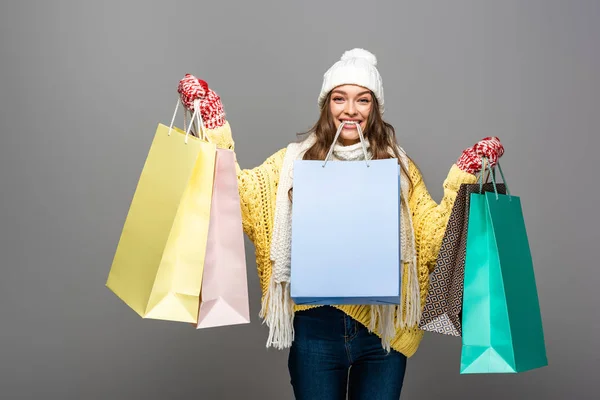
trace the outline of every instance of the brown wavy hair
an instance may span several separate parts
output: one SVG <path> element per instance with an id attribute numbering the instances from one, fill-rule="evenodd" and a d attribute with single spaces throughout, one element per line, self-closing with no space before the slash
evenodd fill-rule
<path id="1" fill-rule="evenodd" d="M 394 127 L 382 119 L 379 104 L 374 94 L 371 91 L 372 99 L 372 106 L 369 114 L 364 132 L 365 139 L 369 142 L 372 159 L 383 159 L 396 158 L 403 171 L 405 172 L 409 179 L 409 185 L 413 185 L 409 172 L 400 161 L 400 156 L 397 147 L 397 141 Z M 301 135 L 307 135 L 315 132 L 316 142 L 304 153 L 303 160 L 324 160 L 328 152 L 335 137 L 337 129 L 335 125 L 334 118 L 330 110 L 331 92 L 330 92 L 323 103 L 321 109 L 319 118 L 315 124 L 309 131 L 298 134 Z M 290 200 L 292 197 L 292 189 L 291 188 L 289 194 Z M 392 155 L 388 150 L 392 149 Z"/>

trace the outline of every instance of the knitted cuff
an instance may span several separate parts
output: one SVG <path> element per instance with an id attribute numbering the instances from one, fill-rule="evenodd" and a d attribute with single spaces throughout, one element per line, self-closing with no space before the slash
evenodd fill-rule
<path id="1" fill-rule="evenodd" d="M 218 148 L 223 149 L 235 150 L 235 144 L 232 135 L 231 128 L 228 122 L 224 120 L 224 124 L 213 129 L 206 129 L 206 133 L 210 141 L 215 144 Z"/>

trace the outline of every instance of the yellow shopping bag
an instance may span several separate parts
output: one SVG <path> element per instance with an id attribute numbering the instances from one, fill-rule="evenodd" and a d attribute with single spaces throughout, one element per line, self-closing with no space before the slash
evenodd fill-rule
<path id="1" fill-rule="evenodd" d="M 107 281 L 106 286 L 143 318 L 197 323 L 210 213 L 215 162 L 216 146 L 202 139 L 189 135 L 189 128 L 186 132 L 173 127 L 174 116 L 170 127 L 159 123 L 128 212 Z M 194 112 L 194 116 L 200 119 L 199 113 Z"/>

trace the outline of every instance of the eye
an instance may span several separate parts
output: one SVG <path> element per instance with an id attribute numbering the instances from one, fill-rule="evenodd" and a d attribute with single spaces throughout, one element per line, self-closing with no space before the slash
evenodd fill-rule
<path id="1" fill-rule="evenodd" d="M 340 102 L 344 100 L 344 98 L 342 97 L 337 96 L 333 98 L 333 101 L 336 102 Z"/>
<path id="2" fill-rule="evenodd" d="M 370 99 L 366 98 L 362 98 L 358 100 L 360 101 L 359 102 L 363 103 L 364 104 L 368 104 L 370 101 Z"/>

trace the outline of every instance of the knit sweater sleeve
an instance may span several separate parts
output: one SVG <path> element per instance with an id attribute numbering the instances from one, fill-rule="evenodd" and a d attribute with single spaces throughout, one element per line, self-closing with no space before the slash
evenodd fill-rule
<path id="1" fill-rule="evenodd" d="M 409 172 L 413 185 L 409 200 L 409 204 L 412 211 L 416 245 L 418 256 L 418 264 L 421 268 L 426 267 L 429 273 L 433 271 L 444 234 L 456 196 L 461 184 L 475 183 L 477 179 L 475 175 L 464 172 L 454 164 L 451 168 L 443 184 L 444 194 L 441 201 L 438 205 L 430 195 L 420 172 L 414 163 L 410 162 L 409 167 Z"/>
<path id="2" fill-rule="evenodd" d="M 266 293 L 271 274 L 270 248 L 272 235 L 271 230 L 273 225 L 276 196 L 280 170 L 286 150 L 285 147 L 269 157 L 260 166 L 250 169 L 241 169 L 236 161 L 239 192 L 241 201 L 242 219 L 243 227 L 245 232 L 254 244 L 257 270 L 262 294 Z"/>
<path id="3" fill-rule="evenodd" d="M 267 235 L 269 227 L 272 222 L 274 201 L 279 174 L 279 169 L 282 165 L 285 149 L 282 149 L 271 156 L 259 166 L 251 169 L 241 169 L 236 159 L 236 167 L 241 205 L 244 231 L 254 243 Z M 231 150 L 235 152 L 235 143 L 228 122 L 222 127 L 208 131 L 209 138 L 218 148 Z"/>
<path id="4" fill-rule="evenodd" d="M 274 218 L 273 211 L 275 206 L 274 202 L 280 170 L 286 149 L 282 149 L 277 152 L 265 160 L 260 166 L 250 169 L 241 169 L 236 161 L 239 191 L 241 202 L 244 231 L 254 243 L 261 238 L 271 236 L 269 230 Z"/>

